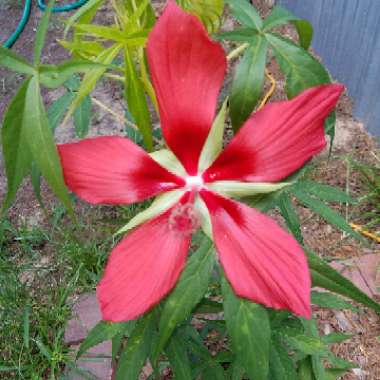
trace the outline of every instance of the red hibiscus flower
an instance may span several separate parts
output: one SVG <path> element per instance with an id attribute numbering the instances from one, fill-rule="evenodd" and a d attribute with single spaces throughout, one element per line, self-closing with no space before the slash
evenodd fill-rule
<path id="1" fill-rule="evenodd" d="M 184 12 L 171 0 L 149 36 L 147 49 L 150 72 L 158 101 L 163 135 L 170 150 L 159 151 L 149 155 L 127 138 L 112 136 L 93 138 L 58 146 L 67 186 L 82 199 L 93 204 L 129 204 L 158 195 L 152 206 L 132 219 L 123 230 L 133 229 L 112 251 L 97 292 L 104 320 L 123 321 L 137 318 L 160 301 L 175 285 L 185 264 L 192 232 L 200 226 L 213 239 L 220 262 L 228 279 L 237 295 L 276 309 L 287 309 L 301 316 L 310 317 L 310 276 L 305 255 L 295 239 L 268 217 L 230 197 L 276 190 L 285 185 L 275 183 L 287 177 L 325 147 L 324 120 L 334 107 L 344 86 L 331 84 L 308 89 L 292 100 L 270 104 L 253 114 L 221 153 L 221 121 L 214 122 L 218 94 L 222 84 L 226 68 L 226 59 L 223 49 L 209 38 L 202 24 L 193 16 Z"/>

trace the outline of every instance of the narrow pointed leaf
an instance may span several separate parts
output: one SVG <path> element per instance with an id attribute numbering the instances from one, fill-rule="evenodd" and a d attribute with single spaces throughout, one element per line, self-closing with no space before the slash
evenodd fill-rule
<path id="1" fill-rule="evenodd" d="M 94 68 L 87 72 L 84 76 L 75 98 L 69 108 L 64 120 L 64 124 L 66 122 L 87 95 L 89 95 L 94 88 L 98 80 L 99 80 L 106 70 L 106 68 Z M 110 47 L 102 52 L 97 58 L 96 62 L 106 65 L 110 64 L 115 58 L 123 46 L 119 44 L 115 44 Z"/>
<path id="2" fill-rule="evenodd" d="M 265 38 L 260 35 L 252 36 L 250 47 L 245 52 L 242 60 L 237 69 L 232 83 L 230 103 L 230 113 L 233 127 L 235 131 L 248 119 L 259 99 L 261 95 L 264 82 L 264 75 L 266 59 L 268 44 Z"/>
<path id="3" fill-rule="evenodd" d="M 49 106 L 47 110 L 47 114 L 50 126 L 53 132 L 59 126 L 68 108 L 72 101 L 75 96 L 72 92 L 67 92 L 56 100 Z"/>
<path id="4" fill-rule="evenodd" d="M 297 376 L 293 362 L 286 348 L 282 344 L 279 338 L 273 338 L 271 347 L 270 360 L 270 380 L 293 380 L 297 378 Z"/>
<path id="5" fill-rule="evenodd" d="M 309 53 L 289 40 L 275 34 L 267 33 L 265 35 L 274 52 L 276 59 L 280 66 L 281 71 L 283 72 L 286 78 L 286 84 L 285 89 L 288 97 L 292 98 L 304 90 L 311 87 L 330 82 L 329 74 L 319 61 L 318 61 Z"/>
<path id="6" fill-rule="evenodd" d="M 27 139 L 25 132 L 25 125 L 28 121 L 28 114 L 26 113 L 27 91 L 31 81 L 30 79 L 25 81 L 11 102 L 5 114 L 2 129 L 1 128 L 3 154 L 7 179 L 7 194 L 2 206 L 4 211 L 8 208 L 12 202 L 17 191 L 22 181 L 29 172 L 31 165 L 31 154 L 29 150 Z"/>
<path id="7" fill-rule="evenodd" d="M 17 54 L 11 50 L 4 47 L 0 45 L 0 65 L 5 66 L 6 68 L 19 73 L 24 74 L 30 75 L 34 75 L 36 72 L 35 68 L 31 65 L 22 57 Z"/>
<path id="8" fill-rule="evenodd" d="M 131 323 L 132 322 L 120 323 L 112 323 L 104 321 L 101 321 L 93 327 L 89 332 L 85 339 L 81 344 L 78 350 L 76 357 L 78 358 L 91 348 L 105 341 L 112 339 L 116 335 L 128 329 Z"/>
<path id="9" fill-rule="evenodd" d="M 347 297 L 364 305 L 369 307 L 378 312 L 380 312 L 380 305 L 360 290 L 350 281 L 344 277 L 338 272 L 331 267 L 313 252 L 309 250 L 305 250 L 308 260 L 314 286 L 318 286 Z"/>
<path id="10" fill-rule="evenodd" d="M 313 211 L 321 216 L 324 220 L 361 241 L 364 241 L 360 234 L 354 231 L 342 216 L 329 207 L 321 201 L 315 198 L 311 197 L 306 193 L 304 191 L 292 188 L 292 194 L 294 194 L 298 201 L 308 207 Z"/>
<path id="11" fill-rule="evenodd" d="M 271 14 L 264 20 L 263 25 L 263 30 L 267 31 L 277 26 L 285 24 L 290 22 L 293 23 L 297 30 L 301 47 L 306 50 L 309 48 L 312 39 L 313 33 L 313 29 L 310 23 L 306 20 L 302 20 L 298 18 L 285 9 L 279 6 L 275 6 L 273 9 Z"/>
<path id="12" fill-rule="evenodd" d="M 83 60 L 73 59 L 61 63 L 58 65 L 41 65 L 39 69 L 40 78 L 40 82 L 46 87 L 51 88 L 56 88 L 61 86 L 66 81 L 75 73 L 86 73 L 95 68 L 106 69 L 107 66 L 99 63 Z"/>
<path id="13" fill-rule="evenodd" d="M 40 62 L 43 47 L 44 47 L 46 35 L 47 34 L 51 11 L 56 0 L 50 0 L 46 9 L 42 17 L 39 22 L 34 42 L 34 56 L 33 63 L 36 67 Z"/>
<path id="14" fill-rule="evenodd" d="M 177 325 L 185 320 L 189 315 L 191 311 L 201 299 L 207 290 L 209 279 L 214 262 L 214 255 L 212 243 L 208 238 L 204 238 L 199 249 L 190 257 L 184 270 L 176 286 L 167 298 L 162 310 L 159 326 L 159 335 L 156 353 L 158 354 L 164 347 Z"/>
<path id="15" fill-rule="evenodd" d="M 311 303 L 320 307 L 335 309 L 345 309 L 350 310 L 354 312 L 358 312 L 358 308 L 355 307 L 346 301 L 342 298 L 332 293 L 328 292 L 322 292 L 312 291 L 311 296 Z"/>
<path id="16" fill-rule="evenodd" d="M 126 347 L 120 356 L 119 363 L 116 373 L 115 380 L 136 380 L 144 364 L 151 349 L 151 346 L 154 338 L 155 330 L 155 316 L 153 311 L 142 318 L 142 319 L 134 329 L 129 339 Z"/>
<path id="17" fill-rule="evenodd" d="M 174 373 L 174 378 L 178 380 L 192 380 L 193 378 L 191 373 L 190 362 L 187 353 L 186 347 L 186 343 L 177 334 L 173 334 L 169 341 L 167 346 L 165 352 L 168 357 L 171 367 Z"/>
<path id="18" fill-rule="evenodd" d="M 263 24 L 262 20 L 260 16 L 252 4 L 246 0 L 228 0 L 226 1 L 231 8 L 233 16 L 243 25 L 249 27 L 253 27 L 258 30 L 260 30 Z"/>
<path id="19" fill-rule="evenodd" d="M 224 308 L 227 327 L 231 340 L 232 347 L 240 363 L 250 378 L 257 380 L 267 380 L 269 368 L 270 340 L 271 333 L 268 315 L 264 307 L 247 300 L 236 297 L 227 281 L 223 278 L 222 287 L 222 291 L 224 298 Z"/>
<path id="20" fill-rule="evenodd" d="M 278 202 L 278 206 L 281 214 L 285 220 L 286 224 L 290 231 L 299 243 L 303 244 L 303 238 L 301 230 L 300 222 L 289 195 L 285 192 L 283 192 L 277 197 Z"/>
<path id="21" fill-rule="evenodd" d="M 304 180 L 296 183 L 293 187 L 300 190 L 311 194 L 317 197 L 322 200 L 331 202 L 352 203 L 357 202 L 352 198 L 345 192 L 333 186 L 318 183 L 313 181 L 308 180 Z"/>
<path id="22" fill-rule="evenodd" d="M 66 38 L 68 32 L 71 27 L 78 21 L 82 21 L 83 23 L 90 22 L 92 19 L 98 8 L 104 1 L 105 0 L 89 0 L 89 1 L 77 10 L 71 17 L 66 20 L 66 24 L 64 32 L 64 38 Z"/>
<path id="23" fill-rule="evenodd" d="M 84 138 L 88 133 L 90 124 L 92 109 L 92 104 L 90 96 L 86 96 L 81 103 L 74 112 L 74 124 L 76 135 L 80 138 Z"/>
<path id="24" fill-rule="evenodd" d="M 59 157 L 47 116 L 40 93 L 40 87 L 37 78 L 33 78 L 28 85 L 26 94 L 25 113 L 27 120 L 25 123 L 25 135 L 28 142 L 29 149 L 37 165 L 45 179 L 56 195 L 70 212 L 72 209 L 71 204 L 64 181 Z"/>
<path id="25" fill-rule="evenodd" d="M 150 151 L 152 150 L 153 146 L 152 132 L 150 112 L 148 106 L 143 85 L 138 75 L 132 60 L 130 53 L 127 49 L 125 52 L 125 71 L 126 80 L 125 97 L 130 111 L 133 117 L 136 122 L 137 126 L 143 137 L 146 148 Z"/>

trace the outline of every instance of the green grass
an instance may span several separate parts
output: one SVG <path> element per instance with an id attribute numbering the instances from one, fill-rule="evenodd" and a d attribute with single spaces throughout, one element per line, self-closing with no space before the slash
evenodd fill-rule
<path id="1" fill-rule="evenodd" d="M 64 329 L 70 316 L 73 295 L 94 290 L 102 272 L 111 247 L 115 243 L 111 235 L 118 228 L 108 223 L 128 219 L 141 209 L 130 207 L 117 212 L 107 208 L 84 208 L 79 213 L 79 222 L 76 226 L 64 217 L 62 208 L 57 207 L 46 227 L 15 227 L 6 219 L 0 220 L 0 379 L 23 379 L 27 380 L 46 379 L 58 379 L 64 366 L 68 364 L 75 366 L 70 360 L 69 348 L 64 345 L 63 340 Z M 107 215 L 106 221 L 103 215 Z"/>

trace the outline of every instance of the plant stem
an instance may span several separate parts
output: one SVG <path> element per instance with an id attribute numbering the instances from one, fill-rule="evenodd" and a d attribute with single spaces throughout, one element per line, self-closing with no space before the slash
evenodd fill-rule
<path id="1" fill-rule="evenodd" d="M 227 56 L 227 61 L 230 61 L 238 57 L 249 45 L 248 43 L 244 43 L 235 49 L 230 52 Z"/>

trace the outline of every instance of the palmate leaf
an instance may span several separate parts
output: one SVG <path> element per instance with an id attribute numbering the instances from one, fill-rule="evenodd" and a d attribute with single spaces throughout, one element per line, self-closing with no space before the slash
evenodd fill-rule
<path id="1" fill-rule="evenodd" d="M 240 364 L 245 370 L 249 377 L 256 380 L 267 380 L 269 369 L 270 341 L 271 333 L 269 320 L 267 312 L 265 308 L 250 301 L 240 298 L 235 295 L 226 279 L 222 279 L 222 291 L 224 299 L 224 309 L 226 322 L 233 350 Z"/>
<path id="2" fill-rule="evenodd" d="M 220 22 L 224 7 L 224 0 L 177 0 L 177 2 L 184 10 L 197 16 L 202 22 L 210 34 L 217 31 L 221 25 L 221 22 Z"/>
<path id="3" fill-rule="evenodd" d="M 286 84 L 285 88 L 288 98 L 292 98 L 297 95 L 305 89 L 325 83 L 331 83 L 330 78 L 328 73 L 321 63 L 318 61 L 306 51 L 288 39 L 274 33 L 266 33 L 265 36 L 273 50 L 277 61 L 286 78 Z"/>
<path id="4" fill-rule="evenodd" d="M 299 37 L 300 42 L 300 46 L 306 50 L 309 48 L 312 39 L 313 33 L 313 29 L 311 25 L 307 20 L 303 20 L 298 18 L 285 9 L 279 6 L 275 6 L 272 11 L 270 15 L 264 20 L 263 25 L 263 31 L 268 31 L 276 27 L 290 22 L 294 24 L 297 30 Z"/>

